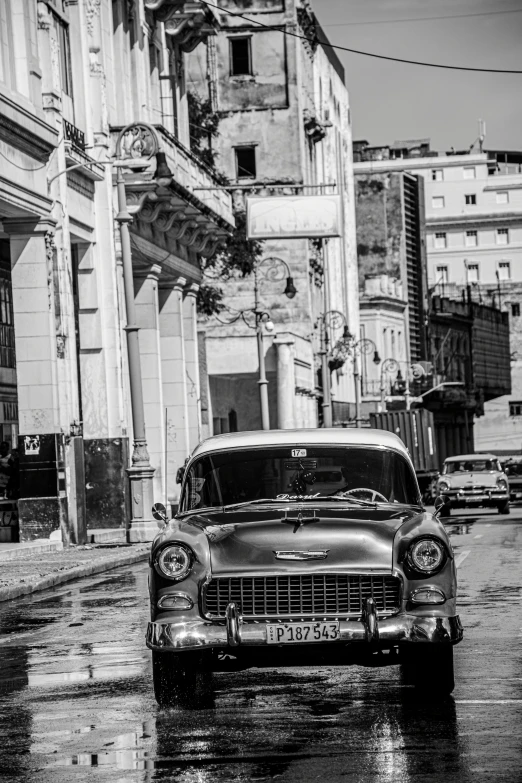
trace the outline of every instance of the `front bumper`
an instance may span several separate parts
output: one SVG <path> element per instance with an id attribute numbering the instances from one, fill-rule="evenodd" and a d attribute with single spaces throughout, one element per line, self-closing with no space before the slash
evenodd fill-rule
<path id="1" fill-rule="evenodd" d="M 477 493 L 454 491 L 444 491 L 442 494 L 450 500 L 448 505 L 453 508 L 479 506 L 486 507 L 496 507 L 510 499 L 510 495 L 508 491 L 486 490 L 482 492 Z"/>
<path id="2" fill-rule="evenodd" d="M 164 651 L 202 650 L 207 648 L 248 647 L 260 647 L 267 646 L 265 623 L 243 623 L 239 614 L 234 611 L 228 613 L 226 623 L 218 625 L 202 619 L 169 623 L 149 622 L 146 637 L 147 646 L 153 650 Z M 376 613 L 365 612 L 360 620 L 340 620 L 340 640 L 329 643 L 335 645 L 342 643 L 377 643 L 385 646 L 408 642 L 422 643 L 429 642 L 435 643 L 440 642 L 456 644 L 462 640 L 463 631 L 459 616 L 447 617 L 428 617 L 402 614 L 377 620 Z M 307 645 L 297 644 L 302 647 Z"/>

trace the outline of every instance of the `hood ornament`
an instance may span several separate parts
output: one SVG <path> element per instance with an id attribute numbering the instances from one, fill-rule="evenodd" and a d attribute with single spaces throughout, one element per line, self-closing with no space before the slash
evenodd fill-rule
<path id="1" fill-rule="evenodd" d="M 281 522 L 294 525 L 293 533 L 295 533 L 303 526 L 308 524 L 320 522 L 320 519 L 317 514 L 317 510 L 312 510 L 310 515 L 304 516 L 300 508 L 296 516 L 289 516 L 288 510 L 285 510 L 285 516 L 281 518 Z"/>
<path id="2" fill-rule="evenodd" d="M 274 551 L 277 560 L 291 560 L 295 561 L 314 560 L 319 560 L 326 559 L 329 550 L 290 550 L 286 551 Z"/>

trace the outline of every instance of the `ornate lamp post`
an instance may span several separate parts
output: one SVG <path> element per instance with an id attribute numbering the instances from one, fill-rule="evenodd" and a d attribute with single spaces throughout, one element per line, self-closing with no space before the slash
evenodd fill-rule
<path id="1" fill-rule="evenodd" d="M 341 358 L 352 357 L 355 392 L 355 421 L 356 427 L 360 427 L 361 421 L 360 409 L 361 405 L 361 376 L 359 358 L 373 353 L 373 361 L 377 366 L 381 361 L 375 344 L 370 338 L 361 338 L 357 340 L 350 332 L 347 325 L 345 316 L 337 311 L 331 311 L 322 316 L 322 323 L 328 325 L 328 320 L 332 321 L 332 313 L 335 327 L 344 324 L 343 336 L 337 342 L 334 347 L 336 354 Z M 331 409 L 330 396 L 330 382 L 329 369 L 326 362 L 327 376 L 328 401 Z M 329 425 L 325 422 L 325 426 L 332 426 L 331 411 L 328 415 Z M 323 356 L 323 368 L 325 365 Z"/>
<path id="2" fill-rule="evenodd" d="M 321 358 L 321 370 L 323 390 L 323 400 L 322 404 L 323 420 L 323 427 L 333 427 L 333 419 L 331 399 L 331 378 L 328 357 L 328 348 L 329 340 L 328 329 L 338 329 L 342 327 L 347 328 L 347 322 L 343 313 L 335 310 L 330 310 L 320 315 L 318 321 L 320 328 L 320 349 L 318 353 Z"/>
<path id="3" fill-rule="evenodd" d="M 126 326 L 131 405 L 134 439 L 131 467 L 128 471 L 131 493 L 131 509 L 130 531 L 133 522 L 142 523 L 148 520 L 148 510 L 152 505 L 152 478 L 155 470 L 150 464 L 146 440 L 144 408 L 138 335 L 139 328 L 136 324 L 134 286 L 130 237 L 128 224 L 133 220 L 128 210 L 123 170 L 143 171 L 148 169 L 152 158 L 156 157 L 156 171 L 154 177 L 158 190 L 166 189 L 172 181 L 173 175 L 168 166 L 165 153 L 161 149 L 158 134 L 153 126 L 144 122 L 135 122 L 124 127 L 117 138 L 114 159 L 102 161 L 92 161 L 76 164 L 56 174 L 48 180 L 48 188 L 57 177 L 76 169 L 96 164 L 116 168 L 118 214 L 115 219 L 119 223 L 127 320 Z M 138 529 L 130 538 L 137 541 L 142 535 Z M 149 199 L 157 200 L 157 193 L 149 193 Z"/>
<path id="4" fill-rule="evenodd" d="M 270 430 L 270 424 L 266 369 L 263 341 L 264 330 L 273 331 L 274 327 L 269 313 L 260 309 L 259 294 L 259 284 L 261 280 L 267 280 L 271 282 L 278 282 L 286 279 L 286 285 L 283 293 L 288 299 L 293 299 L 297 293 L 289 266 L 283 259 L 276 257 L 268 257 L 258 262 L 254 267 L 254 307 L 236 312 L 230 320 L 224 321 L 218 318 L 221 323 L 231 324 L 241 319 L 250 328 L 256 330 L 256 336 L 259 366 L 259 377 L 258 382 L 259 388 L 262 430 Z M 253 324 L 247 319 L 248 314 L 252 314 L 254 318 Z"/>
<path id="5" fill-rule="evenodd" d="M 396 378 L 395 385 L 398 387 L 399 393 L 404 395 L 406 410 L 410 410 L 411 406 L 410 379 L 417 380 L 421 378 L 426 374 L 423 366 L 419 364 L 412 364 L 410 365 L 406 362 L 401 362 L 392 358 L 388 358 L 383 361 L 381 368 L 380 385 L 381 399 L 381 410 L 386 411 L 386 386 L 385 375 L 396 373 Z M 403 377 L 401 370 L 401 364 L 406 365 L 405 373 Z"/>

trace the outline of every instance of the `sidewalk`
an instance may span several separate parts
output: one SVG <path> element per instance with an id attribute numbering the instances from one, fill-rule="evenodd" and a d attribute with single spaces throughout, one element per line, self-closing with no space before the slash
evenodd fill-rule
<path id="1" fill-rule="evenodd" d="M 150 551 L 150 542 L 130 545 L 97 545 L 71 546 L 60 551 L 52 550 L 44 551 L 32 548 L 24 552 L 24 556 L 13 559 L 0 557 L 0 602 L 5 601 L 55 586 L 66 582 L 106 571 L 122 566 L 146 560 Z"/>

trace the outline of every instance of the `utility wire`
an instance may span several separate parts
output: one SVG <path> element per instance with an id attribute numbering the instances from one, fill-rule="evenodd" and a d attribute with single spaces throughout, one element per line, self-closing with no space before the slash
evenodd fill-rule
<path id="1" fill-rule="evenodd" d="M 389 24 L 398 24 L 408 22 L 421 22 L 437 20 L 446 20 L 466 18 L 477 17 L 485 17 L 497 15 L 503 15 L 517 13 L 521 13 L 522 9 L 514 9 L 510 10 L 496 11 L 487 12 L 451 15 L 447 15 L 427 17 L 418 17 L 398 19 L 373 20 L 353 22 L 340 23 L 324 25 L 321 24 L 315 25 L 322 28 L 327 27 L 361 26 L 366 25 Z"/>
<path id="2" fill-rule="evenodd" d="M 377 54 L 332 44 L 318 38 L 310 38 L 306 36 L 283 29 L 279 26 L 280 31 L 285 35 L 308 41 L 310 44 L 320 44 L 324 47 L 335 49 L 378 59 L 414 65 L 451 70 L 490 73 L 515 74 L 522 74 L 522 70 L 478 68 L 448 65 L 428 62 L 416 61 Z M 266 29 L 274 29 L 274 26 L 268 25 L 240 14 L 229 11 L 208 0 L 200 0 L 200 2 L 206 5 L 217 9 L 234 17 L 240 18 L 252 24 L 255 24 Z"/>

